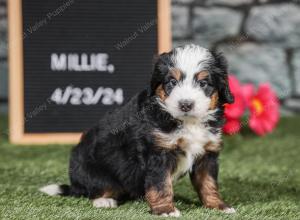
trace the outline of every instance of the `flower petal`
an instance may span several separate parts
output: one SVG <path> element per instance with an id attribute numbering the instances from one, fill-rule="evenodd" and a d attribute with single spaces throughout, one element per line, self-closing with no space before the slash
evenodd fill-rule
<path id="1" fill-rule="evenodd" d="M 223 128 L 223 132 L 226 134 L 232 135 L 237 133 L 239 132 L 241 128 L 241 124 L 239 120 L 235 119 L 228 119 L 225 124 Z"/>
<path id="2" fill-rule="evenodd" d="M 253 84 L 246 84 L 242 86 L 242 93 L 247 106 L 249 106 L 251 98 L 253 97 L 255 93 L 255 89 Z"/>
<path id="3" fill-rule="evenodd" d="M 258 117 L 251 117 L 249 121 L 249 126 L 257 135 L 261 136 L 265 135 L 265 132 L 260 120 L 259 121 Z"/>

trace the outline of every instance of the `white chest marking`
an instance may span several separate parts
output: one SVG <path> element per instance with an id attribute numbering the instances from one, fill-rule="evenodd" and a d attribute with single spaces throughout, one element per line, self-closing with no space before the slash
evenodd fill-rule
<path id="1" fill-rule="evenodd" d="M 179 156 L 177 165 L 177 169 L 175 171 L 172 176 L 175 181 L 177 179 L 186 172 L 191 170 L 194 163 L 195 159 L 204 155 L 205 151 L 204 146 L 209 142 L 216 143 L 220 143 L 220 134 L 213 134 L 208 130 L 210 129 L 202 124 L 194 123 L 185 123 L 182 128 L 170 134 L 159 134 L 164 136 L 163 139 L 168 141 L 172 145 L 176 144 L 179 138 L 183 140 L 182 144 L 180 147 L 185 153 L 185 155 Z"/>

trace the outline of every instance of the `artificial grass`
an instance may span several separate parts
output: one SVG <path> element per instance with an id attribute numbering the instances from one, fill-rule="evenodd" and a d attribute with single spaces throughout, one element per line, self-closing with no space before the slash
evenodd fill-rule
<path id="1" fill-rule="evenodd" d="M 237 209 L 237 214 L 228 215 L 201 207 L 200 203 L 190 184 L 188 177 L 181 180 L 175 185 L 175 197 L 176 205 L 181 211 L 182 216 L 180 219 L 286 219 L 300 219 L 300 178 L 299 165 L 300 147 L 299 132 L 300 117 L 282 118 L 277 130 L 272 134 L 262 138 L 258 137 L 247 131 L 240 135 L 224 138 L 225 146 L 220 159 L 220 190 L 224 200 Z M 67 171 L 70 146 L 18 146 L 9 144 L 7 140 L 6 127 L 2 122 L 1 129 L 2 133 L 0 144 L 0 219 L 7 219 L 120 219 L 124 220 L 131 219 L 141 220 L 158 218 L 149 214 L 149 209 L 144 201 L 127 202 L 116 209 L 99 209 L 93 208 L 89 201 L 83 198 L 51 197 L 44 195 L 36 190 L 41 186 L 51 183 L 68 183 Z M 6 120 L 2 116 L 1 121 Z"/>

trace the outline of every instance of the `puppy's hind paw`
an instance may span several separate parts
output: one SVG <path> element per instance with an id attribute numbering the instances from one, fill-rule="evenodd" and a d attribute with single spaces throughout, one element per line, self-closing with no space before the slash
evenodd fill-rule
<path id="1" fill-rule="evenodd" d="M 180 217 L 181 216 L 180 212 L 176 207 L 175 210 L 173 212 L 167 213 L 163 213 L 159 216 L 164 217 Z"/>
<path id="2" fill-rule="evenodd" d="M 97 208 L 116 208 L 117 206 L 117 201 L 115 199 L 109 198 L 98 198 L 93 200 L 93 206 Z"/>
<path id="3" fill-rule="evenodd" d="M 232 214 L 236 213 L 236 210 L 235 209 L 231 207 L 228 207 L 224 209 L 221 211 L 227 214 Z"/>

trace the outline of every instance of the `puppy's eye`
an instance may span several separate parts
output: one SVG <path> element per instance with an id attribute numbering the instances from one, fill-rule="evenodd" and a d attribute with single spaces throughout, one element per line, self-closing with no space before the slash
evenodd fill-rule
<path id="1" fill-rule="evenodd" d="M 177 84 L 178 83 L 176 79 L 173 78 L 171 79 L 167 82 L 166 83 L 164 86 L 165 91 L 168 95 L 170 94 L 172 90 Z"/>
<path id="2" fill-rule="evenodd" d="M 174 87 L 175 86 L 177 85 L 177 80 L 173 79 L 172 78 L 169 82 L 170 85 Z"/>
<path id="3" fill-rule="evenodd" d="M 209 83 L 205 80 L 200 80 L 199 83 L 200 87 L 205 88 L 208 84 Z"/>

